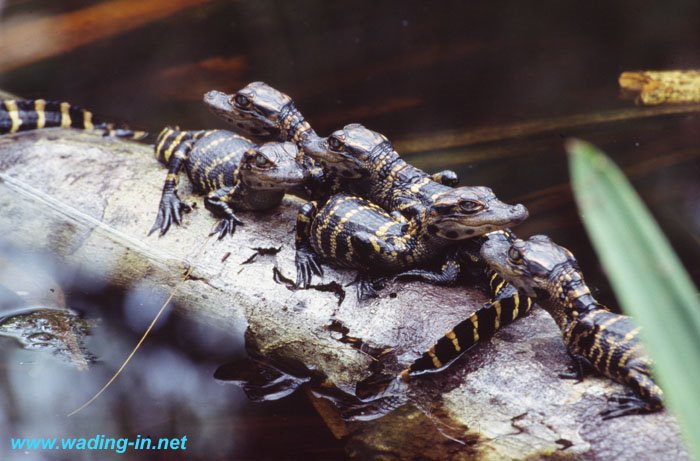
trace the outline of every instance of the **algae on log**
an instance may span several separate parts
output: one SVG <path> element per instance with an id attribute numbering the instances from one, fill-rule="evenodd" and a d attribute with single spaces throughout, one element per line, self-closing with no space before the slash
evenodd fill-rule
<path id="1" fill-rule="evenodd" d="M 343 392 L 354 395 L 357 383 L 369 377 L 371 368 L 393 374 L 409 364 L 445 332 L 487 300 L 477 289 L 463 287 L 445 288 L 418 283 L 390 284 L 377 299 L 358 306 L 353 292 L 339 305 L 336 293 L 317 290 L 291 290 L 273 279 L 273 267 L 291 279 L 294 273 L 293 228 L 298 201 L 287 197 L 280 208 L 264 213 L 239 213 L 246 224 L 222 241 L 206 238 L 215 221 L 200 199 L 183 190 L 180 197 L 197 207 L 163 237 L 145 235 L 154 220 L 166 170 L 154 160 L 151 147 L 69 130 L 52 129 L 0 137 L 0 239 L 13 244 L 50 252 L 68 264 L 79 266 L 95 276 L 127 288 L 138 285 L 163 298 L 176 286 L 175 303 L 184 313 L 231 331 L 231 341 L 239 340 L 247 326 L 247 336 L 263 356 L 276 360 L 301 362 L 316 373 L 322 374 Z M 538 459 L 543 457 L 585 459 L 687 459 L 674 419 L 666 412 L 602 421 L 598 414 L 608 406 L 607 397 L 626 391 L 622 386 L 592 376 L 579 383 L 557 377 L 570 364 L 556 326 L 544 311 L 535 308 L 531 315 L 503 329 L 492 341 L 477 347 L 442 373 L 414 379 L 404 390 L 407 403 L 385 417 L 371 421 L 343 421 L 334 405 L 306 386 L 310 399 L 336 435 L 346 438 L 349 456 L 365 459 Z M 337 281 L 343 286 L 355 278 L 351 272 L 327 269 L 322 283 Z M 282 246 L 277 254 L 257 257 L 253 263 L 242 265 L 257 249 Z M 192 265 L 191 277 L 183 282 L 183 274 Z"/>

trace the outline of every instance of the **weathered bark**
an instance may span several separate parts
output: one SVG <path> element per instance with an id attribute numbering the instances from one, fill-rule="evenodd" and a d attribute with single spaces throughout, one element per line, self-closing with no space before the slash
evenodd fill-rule
<path id="1" fill-rule="evenodd" d="M 273 266 L 292 279 L 294 215 L 299 202 L 288 198 L 280 208 L 266 213 L 239 213 L 247 224 L 221 242 L 206 237 L 215 221 L 199 199 L 182 192 L 181 196 L 198 207 L 164 237 L 145 236 L 155 217 L 165 172 L 145 146 L 71 131 L 49 130 L 44 132 L 5 136 L 0 139 L 0 235 L 14 244 L 49 250 L 68 264 L 78 265 L 98 277 L 126 287 L 144 285 L 163 298 L 175 287 L 175 303 L 188 313 L 240 335 L 247 325 L 250 339 L 265 357 L 298 361 L 324 374 L 343 392 L 354 393 L 356 384 L 369 376 L 376 359 L 365 351 L 393 350 L 379 359 L 389 373 L 395 373 L 411 362 L 447 330 L 485 302 L 484 295 L 471 287 L 444 288 L 417 283 L 389 285 L 378 299 L 359 306 L 351 289 L 340 306 L 336 294 L 317 290 L 293 291 L 273 280 Z M 408 403 L 384 418 L 368 422 L 343 422 L 329 401 L 310 397 L 335 434 L 346 437 L 349 454 L 360 458 L 473 459 L 573 458 L 582 459 L 687 459 L 675 422 L 667 412 L 602 421 L 598 414 L 607 407 L 606 398 L 625 389 L 602 378 L 588 378 L 580 383 L 556 377 L 570 364 L 554 322 L 538 308 L 530 316 L 506 328 L 487 344 L 477 347 L 443 373 L 413 380 L 408 388 Z M 281 251 L 273 256 L 260 256 L 250 264 L 240 265 L 259 247 L 280 247 Z M 337 281 L 344 286 L 355 274 L 328 269 L 323 282 Z M 192 265 L 191 278 L 183 282 L 183 274 Z M 349 336 L 361 340 L 361 347 L 345 339 Z"/>

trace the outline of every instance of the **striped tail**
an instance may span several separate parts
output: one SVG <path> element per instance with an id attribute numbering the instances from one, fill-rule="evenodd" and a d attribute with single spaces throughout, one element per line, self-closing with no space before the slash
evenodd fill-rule
<path id="1" fill-rule="evenodd" d="M 2 100 L 0 106 L 0 134 L 11 133 L 52 127 L 73 128 L 87 130 L 103 130 L 107 136 L 138 140 L 145 138 L 148 134 L 143 131 L 136 131 L 121 127 L 95 119 L 92 112 L 65 102 L 38 100 Z"/>
<path id="2" fill-rule="evenodd" d="M 199 140 L 208 133 L 216 130 L 205 130 L 183 131 L 176 127 L 165 127 L 160 132 L 156 140 L 154 153 L 157 160 L 164 165 L 169 165 L 172 155 L 180 144 L 190 140 Z"/>
<path id="3" fill-rule="evenodd" d="M 515 287 L 507 283 L 498 274 L 493 273 L 490 278 L 491 289 L 495 300 L 476 311 L 448 332 L 432 347 L 406 369 L 401 372 L 400 377 L 405 380 L 412 376 L 435 371 L 447 367 L 462 354 L 478 343 L 493 336 L 502 326 L 509 324 L 528 313 L 531 309 L 533 303 L 532 299 L 518 292 Z"/>

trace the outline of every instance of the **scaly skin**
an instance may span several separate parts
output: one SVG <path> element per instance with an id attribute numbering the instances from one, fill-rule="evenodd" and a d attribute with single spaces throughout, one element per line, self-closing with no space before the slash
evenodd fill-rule
<path id="1" fill-rule="evenodd" d="M 305 156 L 305 165 L 315 167 L 323 157 L 316 154 L 326 150 L 326 139 L 319 137 L 296 107 L 292 99 L 287 95 L 262 82 L 253 82 L 234 94 L 227 94 L 217 91 L 211 91 L 205 94 L 204 102 L 214 114 L 231 124 L 236 131 L 255 137 L 271 138 L 280 141 L 288 141 L 296 143 Z M 359 179 L 365 179 L 365 173 L 333 162 L 320 162 L 325 175 L 325 198 L 334 193 L 349 191 L 347 184 Z M 455 186 L 458 182 L 457 175 L 449 169 L 432 175 L 432 179 L 448 186 Z M 373 201 L 373 198 L 362 194 L 355 194 L 369 199 Z"/>
<path id="2" fill-rule="evenodd" d="M 112 124 L 97 120 L 90 111 L 72 105 L 66 102 L 38 100 L 2 100 L 0 106 L 0 134 L 10 133 L 54 127 L 73 128 L 90 131 L 95 130 L 103 131 L 104 135 L 130 139 L 142 139 L 148 134 L 141 131 L 135 131 L 125 128 L 117 128 Z"/>
<path id="3" fill-rule="evenodd" d="M 584 369 L 592 369 L 602 375 L 627 385 L 635 392 L 636 396 L 618 399 L 619 407 L 602 413 L 605 419 L 632 414 L 654 412 L 662 408 L 662 391 L 652 380 L 650 367 L 651 361 L 645 352 L 639 339 L 639 329 L 629 317 L 611 312 L 595 300 L 585 282 L 573 254 L 544 235 L 536 235 L 527 240 L 517 240 L 513 242 L 487 241 L 482 247 L 481 253 L 486 262 L 505 279 L 527 295 L 535 298 L 553 317 L 560 329 L 568 352 L 574 360 L 577 371 L 572 377 L 582 378 Z"/>
<path id="4" fill-rule="evenodd" d="M 449 331 L 407 368 L 401 372 L 400 377 L 406 381 L 412 376 L 440 371 L 448 366 L 475 345 L 488 339 L 503 327 L 528 314 L 533 304 L 533 300 L 521 293 L 512 285 L 508 283 L 479 257 L 480 248 L 485 240 L 498 240 L 507 244 L 516 238 L 510 231 L 504 230 L 489 233 L 482 237 L 472 239 L 460 245 L 454 258 L 449 256 L 439 272 L 433 273 L 422 270 L 415 270 L 402 273 L 399 277 L 414 277 L 440 284 L 448 284 L 456 282 L 463 274 L 465 268 L 469 269 L 472 279 L 485 281 L 492 300 L 476 311 Z"/>
<path id="5" fill-rule="evenodd" d="M 313 201 L 303 207 L 299 214 L 297 222 L 297 284 L 307 288 L 313 272 L 322 275 L 316 254 L 336 265 L 357 269 L 365 273 L 380 275 L 391 274 L 438 259 L 451 247 L 462 241 L 518 223 L 527 217 L 527 210 L 521 205 L 510 206 L 498 200 L 490 189 L 483 187 L 462 187 L 454 189 L 448 188 L 444 193 L 436 195 L 432 204 L 425 208 L 420 219 L 408 222 L 395 215 L 391 215 L 376 205 L 362 198 L 341 194 L 335 195 L 320 210 Z"/>
<path id="6" fill-rule="evenodd" d="M 219 239 L 235 232 L 236 225 L 242 225 L 232 210 L 263 210 L 278 206 L 286 190 L 303 184 L 309 174 L 296 159 L 299 150 L 291 143 L 268 143 L 258 146 L 251 141 L 228 131 L 220 130 L 198 131 L 183 131 L 166 127 L 159 135 L 155 148 L 156 158 L 168 167 L 168 171 L 156 220 L 149 234 L 157 230 L 164 236 L 172 223 L 180 224 L 182 213 L 191 209 L 180 200 L 177 194 L 178 177 L 183 165 L 196 192 L 205 195 L 205 207 L 221 219 L 213 233 L 219 233 Z"/>
<path id="7" fill-rule="evenodd" d="M 420 216 L 424 207 L 429 206 L 437 195 L 446 192 L 457 182 L 456 174 L 448 170 L 431 175 L 405 162 L 393 148 L 389 140 L 383 135 L 368 129 L 359 124 L 350 124 L 330 135 L 304 146 L 305 153 L 319 163 L 326 170 L 334 171 L 347 180 L 347 189 L 350 193 L 368 199 L 390 212 L 397 211 L 410 220 Z"/>

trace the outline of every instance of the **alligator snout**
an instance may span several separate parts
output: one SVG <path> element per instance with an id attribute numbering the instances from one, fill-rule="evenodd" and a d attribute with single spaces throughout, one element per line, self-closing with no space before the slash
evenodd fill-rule
<path id="1" fill-rule="evenodd" d="M 510 212 L 514 223 L 519 223 L 523 221 L 528 218 L 529 214 L 528 210 L 523 204 L 518 204 L 511 207 Z"/>

